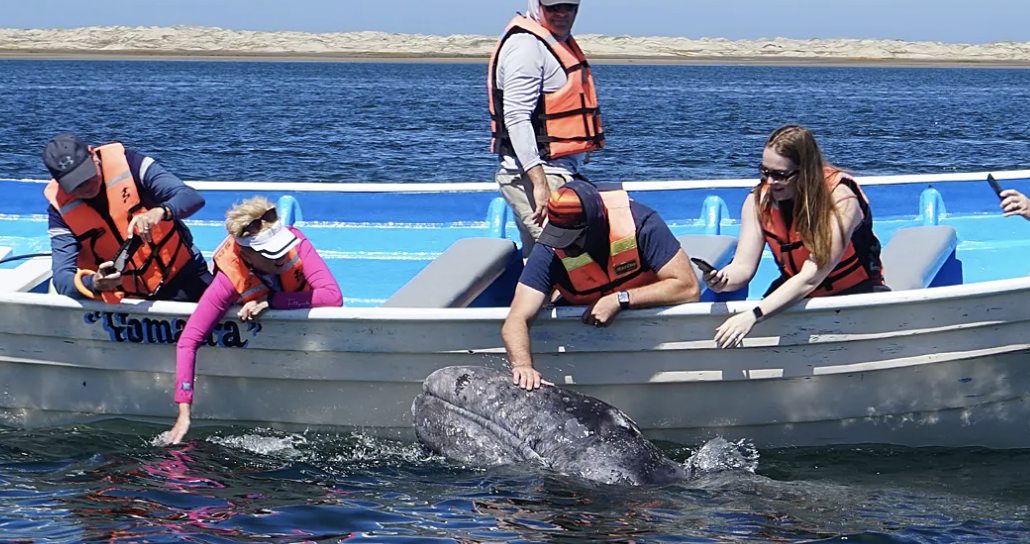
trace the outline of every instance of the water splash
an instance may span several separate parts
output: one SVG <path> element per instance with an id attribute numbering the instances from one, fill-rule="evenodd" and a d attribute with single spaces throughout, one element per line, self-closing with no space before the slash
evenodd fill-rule
<path id="1" fill-rule="evenodd" d="M 298 459 L 305 455 L 297 448 L 307 445 L 308 441 L 304 436 L 296 434 L 289 434 L 285 436 L 264 436 L 256 434 L 245 434 L 238 436 L 212 436 L 207 438 L 208 442 L 229 448 L 244 450 L 261 455 L 292 459 Z"/>
<path id="2" fill-rule="evenodd" d="M 731 470 L 736 471 L 745 471 L 753 474 L 757 469 L 760 455 L 753 443 L 745 439 L 731 442 L 721 437 L 717 437 L 704 444 L 701 448 L 687 459 L 684 464 L 691 473 L 706 473 Z"/>

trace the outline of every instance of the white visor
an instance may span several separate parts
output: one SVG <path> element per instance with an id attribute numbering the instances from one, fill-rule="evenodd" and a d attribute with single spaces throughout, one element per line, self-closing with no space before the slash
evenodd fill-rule
<path id="1" fill-rule="evenodd" d="M 243 247 L 249 247 L 268 259 L 276 260 L 288 254 L 290 250 L 297 246 L 300 240 L 290 230 L 283 226 L 282 221 L 277 221 L 254 236 L 235 236 L 236 243 Z"/>

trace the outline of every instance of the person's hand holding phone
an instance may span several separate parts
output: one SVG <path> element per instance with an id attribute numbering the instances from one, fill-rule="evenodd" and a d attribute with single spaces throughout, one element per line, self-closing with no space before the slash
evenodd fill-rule
<path id="1" fill-rule="evenodd" d="M 1025 195 L 1013 189 L 1006 189 L 998 194 L 1002 200 L 1000 206 L 1004 213 L 1004 217 L 1008 217 L 1018 215 L 1030 220 L 1030 199 Z"/>
<path id="2" fill-rule="evenodd" d="M 722 292 L 726 287 L 728 280 L 724 274 L 709 263 L 702 259 L 693 257 L 690 259 L 703 273 L 703 280 L 708 288 L 715 292 Z"/>
<path id="3" fill-rule="evenodd" d="M 145 213 L 133 217 L 128 228 L 129 235 L 138 234 L 144 242 L 151 243 L 153 240 L 151 230 L 159 223 L 164 220 L 165 212 L 163 208 L 158 207 L 150 210 Z"/>
<path id="4" fill-rule="evenodd" d="M 93 290 L 97 293 L 116 290 L 121 284 L 122 276 L 120 272 L 116 269 L 113 261 L 107 261 L 100 265 L 97 272 L 93 277 Z"/>
<path id="5" fill-rule="evenodd" d="M 715 271 L 705 273 L 703 278 L 707 287 L 714 292 L 719 293 L 723 292 L 726 288 L 728 284 L 728 277 L 720 270 L 713 270 Z"/>

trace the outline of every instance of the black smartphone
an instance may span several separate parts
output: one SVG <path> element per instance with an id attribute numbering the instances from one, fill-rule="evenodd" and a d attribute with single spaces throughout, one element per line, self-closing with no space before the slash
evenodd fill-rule
<path id="1" fill-rule="evenodd" d="M 138 236 L 132 236 L 125 241 L 120 247 L 113 260 L 114 265 L 113 269 L 119 273 L 123 273 L 128 263 L 131 259 L 142 243 L 142 239 Z"/>
<path id="2" fill-rule="evenodd" d="M 987 179 L 988 182 L 996 193 L 1000 199 L 1004 199 L 1001 195 L 1002 191 L 1004 190 L 998 183 L 995 179 L 992 174 L 988 174 Z"/>
<path id="3" fill-rule="evenodd" d="M 709 274 L 716 273 L 717 269 L 705 260 L 691 256 L 690 260 L 703 272 Z"/>

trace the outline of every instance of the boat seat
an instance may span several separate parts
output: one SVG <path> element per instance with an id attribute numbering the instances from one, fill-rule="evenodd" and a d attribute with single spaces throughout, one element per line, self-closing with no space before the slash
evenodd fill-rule
<path id="1" fill-rule="evenodd" d="M 734 256 L 737 245 L 737 237 L 725 235 L 684 235 L 677 238 L 688 257 L 702 259 L 719 269 L 728 265 Z M 706 289 L 703 280 L 703 273 L 692 261 L 691 265 L 701 285 L 702 290 Z"/>
<path id="2" fill-rule="evenodd" d="M 52 274 L 50 257 L 36 257 L 25 261 L 13 269 L 0 269 L 0 292 L 35 292 L 39 287 L 50 279 Z"/>
<path id="3" fill-rule="evenodd" d="M 926 288 L 932 284 L 938 273 L 949 259 L 953 259 L 958 242 L 955 227 L 938 225 L 913 227 L 901 229 L 895 232 L 881 253 L 885 282 L 892 290 L 896 291 Z"/>
<path id="4" fill-rule="evenodd" d="M 520 270 L 522 264 L 521 255 L 512 241 L 496 238 L 465 238 L 457 241 L 382 304 L 382 307 L 403 308 L 463 308 L 469 306 L 509 269 L 509 265 L 516 261 Z"/>

